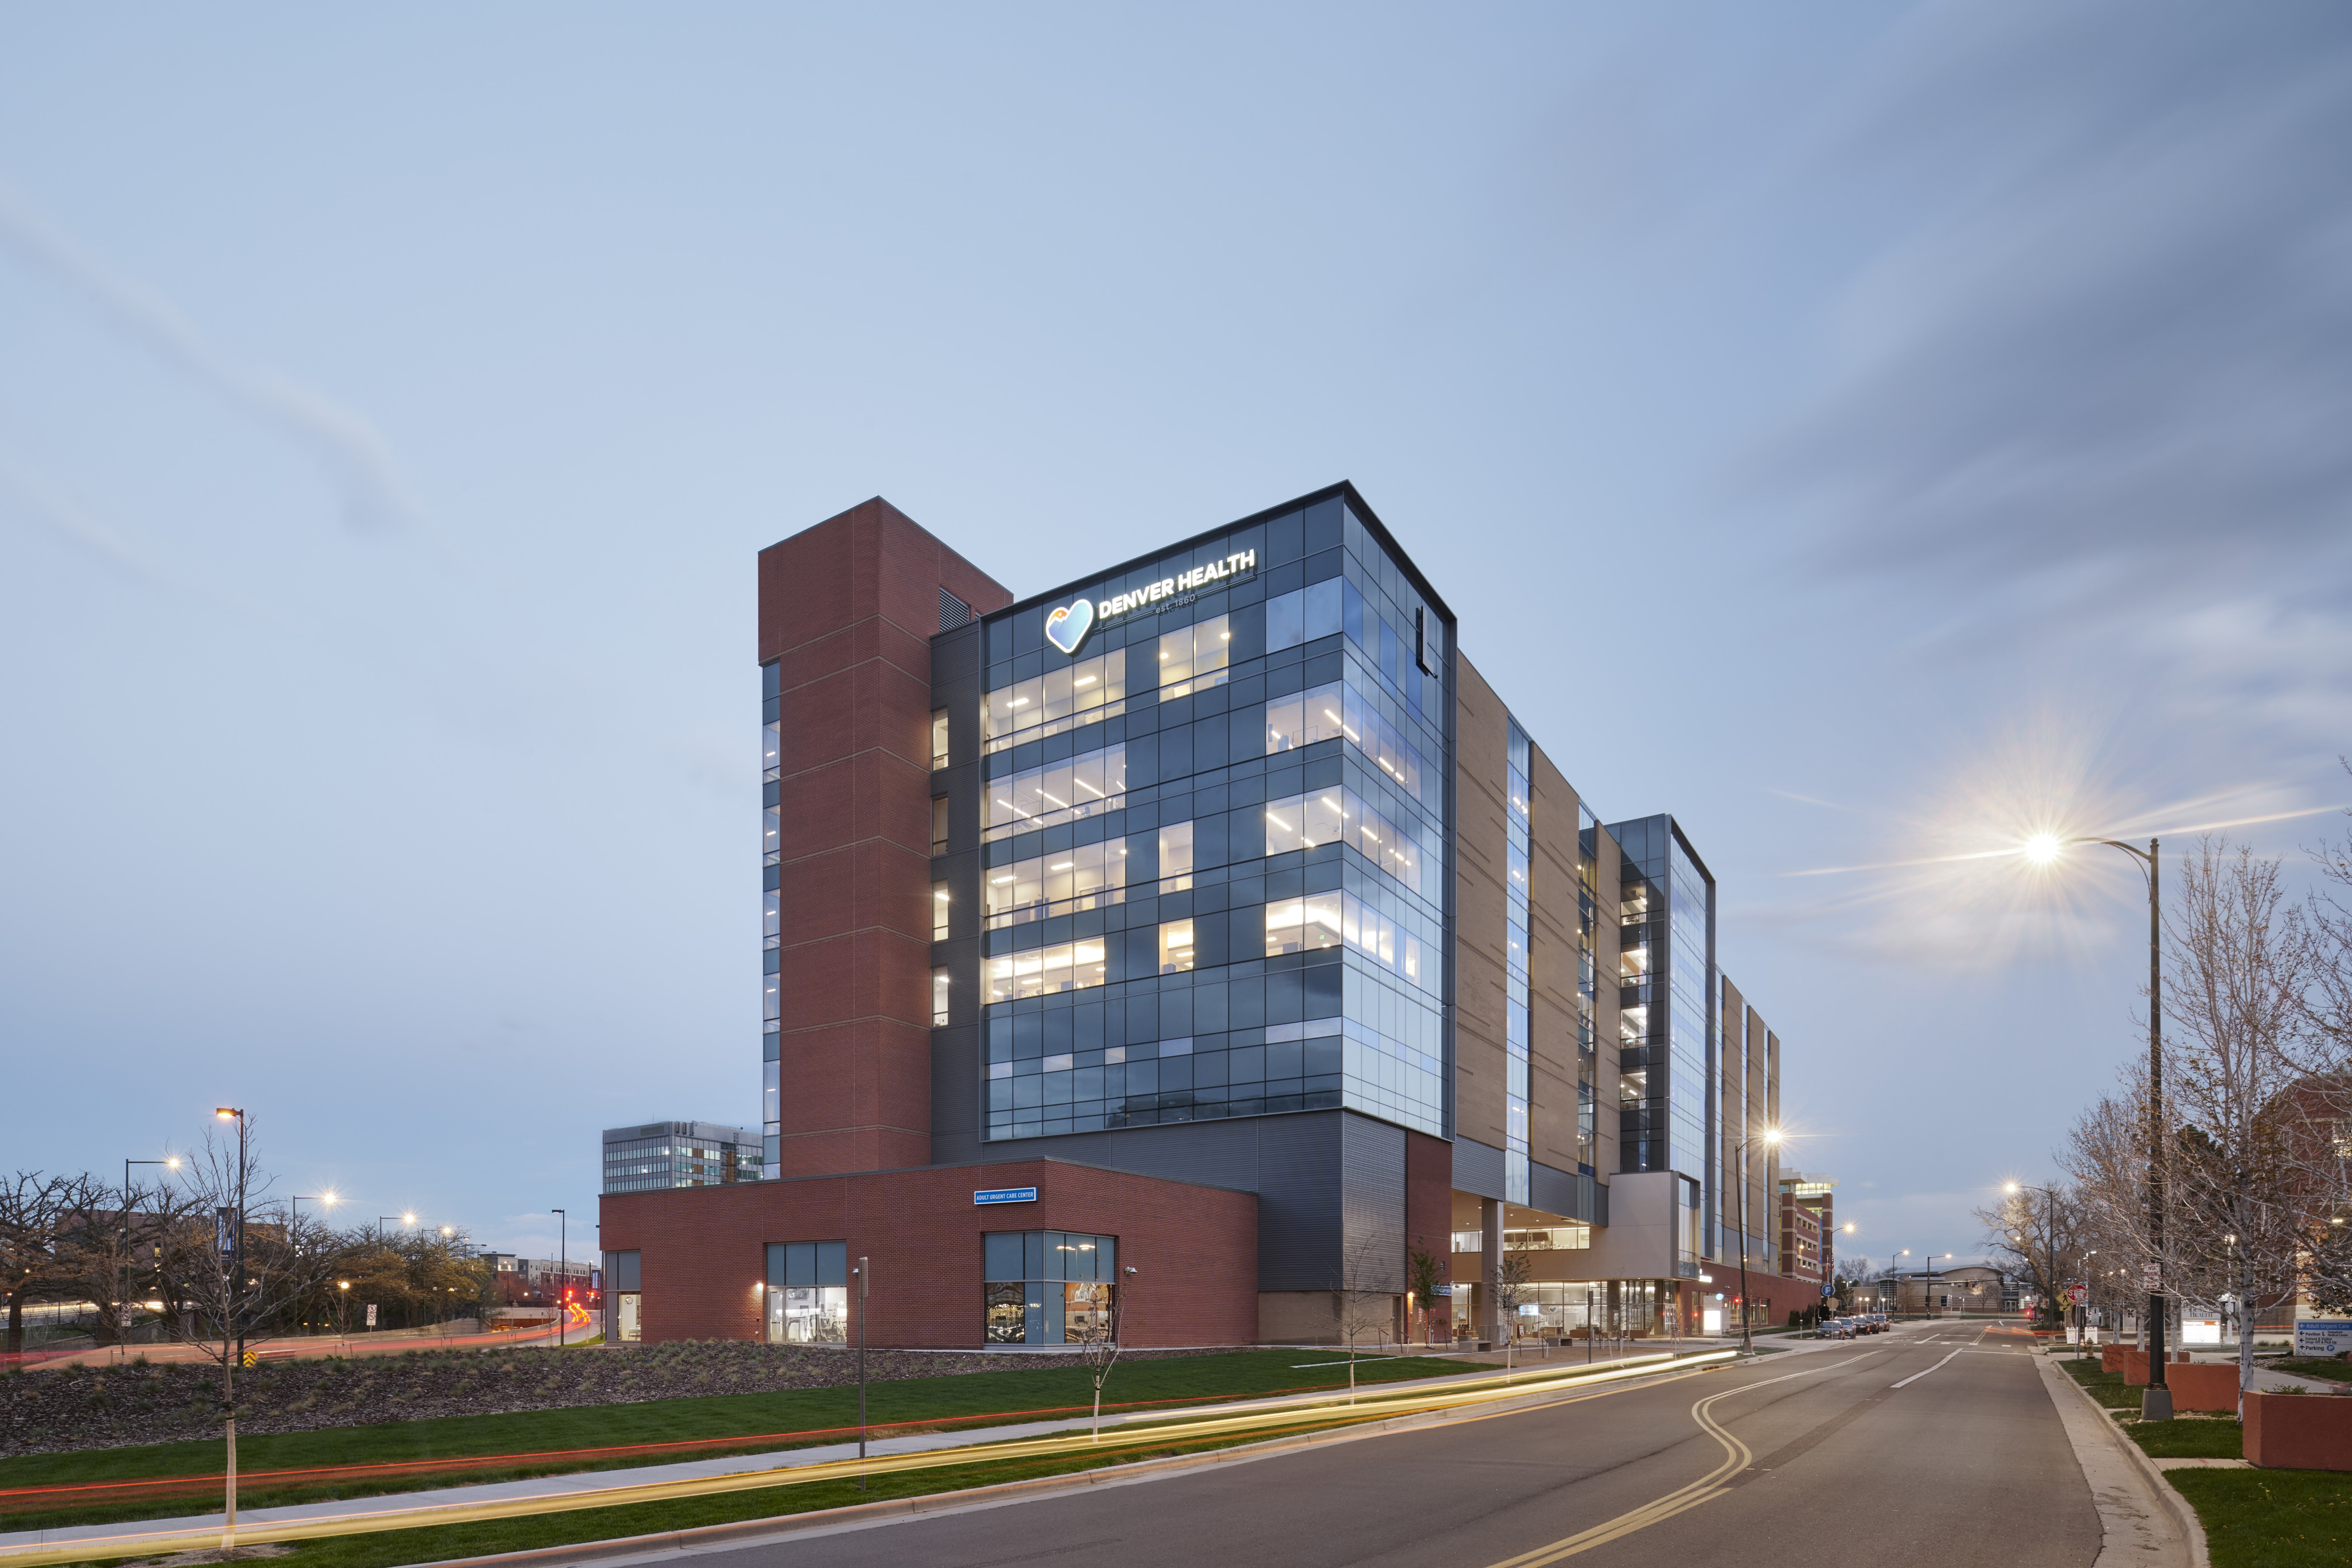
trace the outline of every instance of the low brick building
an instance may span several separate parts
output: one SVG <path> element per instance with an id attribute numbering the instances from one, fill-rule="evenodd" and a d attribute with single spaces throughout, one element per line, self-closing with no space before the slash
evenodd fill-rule
<path id="1" fill-rule="evenodd" d="M 1060 1342 L 1042 1331 L 1090 1304 L 1106 1284 L 1121 1291 L 1122 1339 L 1140 1346 L 1252 1343 L 1258 1336 L 1256 1200 L 1253 1194 L 1040 1158 L 1011 1162 L 864 1173 L 605 1196 L 602 1234 L 608 1265 L 607 1327 L 613 1340 L 717 1339 L 837 1342 L 858 1258 L 870 1259 L 867 1337 L 875 1345 L 953 1349 L 985 1342 Z M 992 1279 L 989 1237 L 1037 1237 L 1018 1271 L 1033 1278 Z M 1021 1286 L 1022 1321 L 1011 1320 L 1009 1286 Z M 1099 1246 L 1106 1264 L 1082 1251 Z"/>

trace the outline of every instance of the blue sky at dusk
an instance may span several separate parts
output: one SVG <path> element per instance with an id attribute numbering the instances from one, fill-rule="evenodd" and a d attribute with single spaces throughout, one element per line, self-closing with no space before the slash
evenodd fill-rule
<path id="1" fill-rule="evenodd" d="M 2323 4 L 2235 8 L 2000 1 L 1958 5 L 93 7 L 0 6 L 0 1165 L 99 1170 L 200 1137 L 215 1104 L 247 1105 L 287 1192 L 337 1191 L 537 1253 L 595 1209 L 597 1129 L 670 1116 L 755 1122 L 759 1107 L 757 549 L 878 492 L 1024 595 L 1343 478 L 1353 480 L 1462 618 L 1464 648 L 1604 818 L 1675 812 L 1722 883 L 1724 966 L 1784 1039 L 1791 1164 L 1832 1174 L 1859 1251 L 1980 1249 L 1968 1210 L 2009 1176 L 2042 1176 L 2074 1115 L 2133 1048 L 2145 931 L 2137 875 L 2111 851 L 2046 879 L 1964 856 L 2041 827 L 2148 834 L 2220 823 L 2283 855 L 2344 829 L 2352 675 L 2352 14 Z"/>

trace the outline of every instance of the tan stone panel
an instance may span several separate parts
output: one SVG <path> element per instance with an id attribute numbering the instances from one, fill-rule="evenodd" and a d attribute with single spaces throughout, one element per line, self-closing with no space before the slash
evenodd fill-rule
<path id="1" fill-rule="evenodd" d="M 1496 694 L 1467 659 L 1457 656 L 1456 773 L 1456 849 L 1453 862 L 1456 918 L 1456 1131 L 1498 1148 L 1505 1145 L 1507 1068 L 1506 902 L 1507 715 Z"/>

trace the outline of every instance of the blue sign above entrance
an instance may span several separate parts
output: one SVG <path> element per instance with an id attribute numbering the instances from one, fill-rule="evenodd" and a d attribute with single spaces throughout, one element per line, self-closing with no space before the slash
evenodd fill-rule
<path id="1" fill-rule="evenodd" d="M 1034 1186 L 975 1191 L 973 1200 L 976 1205 L 1001 1204 L 1034 1202 L 1038 1199 L 1038 1189 Z"/>

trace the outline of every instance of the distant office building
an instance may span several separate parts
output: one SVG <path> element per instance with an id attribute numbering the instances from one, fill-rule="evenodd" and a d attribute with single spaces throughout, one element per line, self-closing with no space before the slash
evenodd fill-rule
<path id="1" fill-rule="evenodd" d="M 1825 1175 L 1800 1173 L 1782 1174 L 1779 1182 L 1779 1230 L 1783 1272 L 1793 1278 L 1827 1284 L 1834 1276 L 1833 1215 L 1833 1181 Z"/>
<path id="2" fill-rule="evenodd" d="M 1335 1288 L 1391 1295 L 1395 1332 L 1570 1333 L 1596 1325 L 1658 1335 L 1721 1330 L 1818 1301 L 1818 1284 L 1782 1276 L 1776 1206 L 1780 1043 L 1717 964 L 1717 885 L 1679 822 L 1661 814 L 1606 826 L 1504 695 L 1559 690 L 1559 660 L 1480 671 L 1444 600 L 1351 487 L 1339 484 L 1114 564 L 1025 563 L 1063 586 L 1023 599 L 877 498 L 761 552 L 757 649 L 763 679 L 762 1182 L 693 1192 L 659 1164 L 667 1127 L 610 1132 L 602 1228 L 614 1339 L 744 1338 L 838 1343 L 866 1310 L 875 1343 L 1066 1343 L 1131 1291 L 1126 1331 L 1143 1344 L 1331 1340 Z M 1450 1265 L 1450 1290 L 1432 1303 L 1407 1291 L 1414 1254 Z M 856 1305 L 847 1271 L 864 1258 L 872 1300 Z M 1727 1268 L 1746 1256 L 1748 1301 Z M 1618 744 L 1580 729 L 1564 744 Z"/>
<path id="3" fill-rule="evenodd" d="M 596 1263 L 593 1256 L 576 1259 L 532 1258 L 512 1254 L 490 1253 L 482 1255 L 492 1268 L 492 1291 L 499 1306 L 554 1306 L 568 1299 L 584 1303 L 590 1301 L 597 1286 Z"/>
<path id="4" fill-rule="evenodd" d="M 613 1194 L 716 1185 L 760 1180 L 762 1171 L 761 1139 L 757 1132 L 739 1127 L 697 1121 L 666 1121 L 603 1131 L 603 1194 Z"/>

